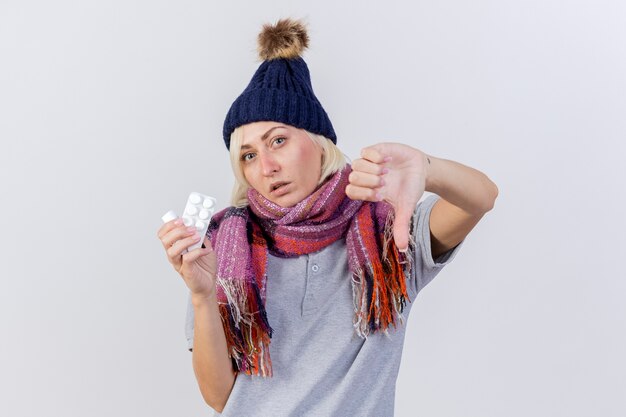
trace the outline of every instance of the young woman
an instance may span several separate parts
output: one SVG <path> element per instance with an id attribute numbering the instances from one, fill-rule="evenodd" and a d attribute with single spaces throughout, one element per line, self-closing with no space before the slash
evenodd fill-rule
<path id="1" fill-rule="evenodd" d="M 205 402 L 224 416 L 393 416 L 396 380 L 404 341 L 405 322 L 417 293 L 454 257 L 467 235 L 487 211 L 492 209 L 499 190 L 482 172 L 455 162 L 434 157 L 407 145 L 387 142 L 363 148 L 360 158 L 349 165 L 335 144 L 337 139 L 330 120 L 313 92 L 307 65 L 300 56 L 309 41 L 303 24 L 287 19 L 265 27 L 259 36 L 259 51 L 263 61 L 244 92 L 236 99 L 226 117 L 223 134 L 236 178 L 232 206 L 214 215 L 206 236 L 200 236 L 177 220 L 164 224 L 157 232 L 169 260 L 190 289 L 188 336 L 195 374 Z M 205 247 L 182 255 L 183 250 L 202 239 Z M 425 190 L 435 194 L 419 202 Z"/>

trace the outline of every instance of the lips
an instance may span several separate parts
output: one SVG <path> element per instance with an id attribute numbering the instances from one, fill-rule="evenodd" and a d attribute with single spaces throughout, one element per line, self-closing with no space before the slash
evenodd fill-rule
<path id="1" fill-rule="evenodd" d="M 277 190 L 280 191 L 285 185 L 289 184 L 288 182 L 278 181 L 280 182 L 275 182 L 270 185 L 270 193 L 273 193 L 277 191 Z"/>

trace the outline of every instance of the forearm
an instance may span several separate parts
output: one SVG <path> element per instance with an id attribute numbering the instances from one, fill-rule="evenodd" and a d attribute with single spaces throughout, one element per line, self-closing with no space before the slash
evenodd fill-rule
<path id="1" fill-rule="evenodd" d="M 193 367 L 199 387 L 205 402 L 217 411 L 221 412 L 230 394 L 236 375 L 232 367 L 232 363 L 228 354 L 227 343 L 215 294 L 208 298 L 196 299 L 192 298 L 194 316 Z"/>
<path id="2" fill-rule="evenodd" d="M 427 160 L 426 191 L 434 193 L 456 206 L 469 213 L 476 214 L 485 213 L 493 208 L 498 192 L 497 186 L 482 172 L 454 161 L 434 157 L 426 154 Z"/>

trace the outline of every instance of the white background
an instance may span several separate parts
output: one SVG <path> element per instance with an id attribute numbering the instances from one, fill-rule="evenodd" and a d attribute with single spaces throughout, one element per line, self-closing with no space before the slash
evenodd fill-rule
<path id="1" fill-rule="evenodd" d="M 623 271 L 626 134 L 626 7 L 622 1 L 576 0 L 390 2 L 344 1 L 289 2 L 110 1 L 0 1 L 1 272 L 0 305 L 0 416 L 199 416 L 209 414 L 195 383 L 183 330 L 187 290 L 171 267 L 156 235 L 164 211 L 182 208 L 190 190 L 215 195 L 223 207 L 228 203 L 232 177 L 221 133 L 224 115 L 256 70 L 255 39 L 262 24 L 285 16 L 304 17 L 310 25 L 311 47 L 306 55 L 316 93 L 334 123 L 341 149 L 353 159 L 364 146 L 385 140 L 407 143 L 437 157 L 454 160 L 483 171 L 500 187 L 496 206 L 471 233 L 458 257 L 420 294 L 411 316 L 396 395 L 396 416 L 569 416 L 625 416 L 626 275 Z"/>

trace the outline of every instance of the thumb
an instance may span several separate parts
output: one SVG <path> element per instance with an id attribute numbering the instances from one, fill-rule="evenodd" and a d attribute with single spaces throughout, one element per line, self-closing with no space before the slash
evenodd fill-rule
<path id="1" fill-rule="evenodd" d="M 394 242 L 398 248 L 401 252 L 405 252 L 408 248 L 409 234 L 409 225 L 412 214 L 411 210 L 407 210 L 404 208 L 400 208 L 395 214 L 393 229 Z"/>

